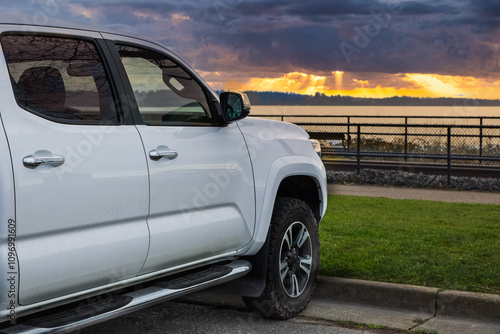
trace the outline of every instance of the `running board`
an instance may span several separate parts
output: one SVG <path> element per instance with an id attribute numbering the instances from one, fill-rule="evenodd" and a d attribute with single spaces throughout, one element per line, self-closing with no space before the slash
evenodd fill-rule
<path id="1" fill-rule="evenodd" d="M 230 281 L 246 275 L 251 269 L 251 265 L 248 261 L 238 260 L 227 264 L 213 267 L 178 278 L 161 282 L 149 287 L 122 295 L 109 295 L 101 298 L 97 297 L 82 301 L 76 307 L 67 309 L 61 312 L 33 319 L 21 324 L 1 330 L 0 334 L 14 334 L 27 333 L 31 334 L 50 333 L 66 333 L 80 329 L 130 313 L 149 306 Z"/>

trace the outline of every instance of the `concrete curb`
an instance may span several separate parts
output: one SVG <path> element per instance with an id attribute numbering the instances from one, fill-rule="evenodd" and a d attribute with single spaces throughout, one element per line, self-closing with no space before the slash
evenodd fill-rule
<path id="1" fill-rule="evenodd" d="M 403 309 L 413 311 L 427 313 L 435 315 L 436 298 L 440 289 L 417 286 L 367 281 L 352 279 L 325 277 L 320 276 L 318 279 L 315 297 L 321 299 L 328 299 L 338 301 L 368 305 L 377 307 Z"/>
<path id="2" fill-rule="evenodd" d="M 459 291 L 443 291 L 438 294 L 436 306 L 436 316 L 455 317 L 489 322 L 500 323 L 500 295 L 496 295 L 480 293 L 475 293 Z"/>
<path id="3" fill-rule="evenodd" d="M 320 276 L 318 279 L 315 298 L 342 302 L 360 304 L 370 306 L 412 311 L 426 313 L 436 317 L 447 317 L 467 319 L 482 322 L 490 322 L 500 324 L 500 295 L 454 291 L 443 291 L 437 288 L 431 288 L 418 286 L 377 282 Z"/>

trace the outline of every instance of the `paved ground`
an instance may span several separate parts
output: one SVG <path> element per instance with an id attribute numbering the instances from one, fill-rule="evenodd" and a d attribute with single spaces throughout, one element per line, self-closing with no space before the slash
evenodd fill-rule
<path id="1" fill-rule="evenodd" d="M 455 191 L 437 190 L 404 188 L 375 186 L 355 185 L 336 185 L 328 184 L 328 190 L 330 194 L 348 195 L 392 198 L 397 199 L 412 199 L 438 201 L 464 203 L 472 203 L 495 204 L 500 205 L 500 193 L 465 191 Z"/>
<path id="2" fill-rule="evenodd" d="M 297 317 L 287 321 L 265 320 L 258 314 L 247 311 L 240 297 L 230 294 L 221 286 L 183 297 L 171 302 L 164 303 L 82 330 L 79 334 L 95 334 L 106 333 L 110 334 L 161 333 L 199 333 L 210 334 L 233 333 L 246 333 L 308 334 L 312 333 L 351 334 L 392 334 L 415 333 L 462 334 L 500 334 L 500 323 L 495 316 L 495 309 L 500 311 L 500 296 L 479 294 L 472 294 L 473 298 L 464 299 L 455 294 L 439 297 L 440 289 L 433 288 L 324 277 L 320 277 L 315 295 L 306 310 Z M 477 308 L 477 312 L 461 312 L 464 306 L 466 310 Z M 357 324 L 366 324 L 360 331 Z M 481 310 L 489 317 L 485 319 L 481 314 Z M 348 324 L 352 325 L 353 329 L 343 328 Z M 374 328 L 384 328 L 379 331 Z"/>
<path id="3" fill-rule="evenodd" d="M 266 333 L 287 334 L 370 334 L 365 331 L 345 328 L 332 321 L 310 319 L 306 317 L 298 317 L 289 321 L 280 321 L 263 319 L 259 314 L 249 312 L 242 306 L 241 299 L 233 296 L 224 297 L 224 301 L 214 304 L 209 301 L 205 301 L 203 296 L 198 296 L 197 299 L 186 302 L 180 301 L 164 303 L 81 330 L 78 334 L 166 334 L 262 334 Z M 225 295 L 219 290 L 210 290 L 209 295 L 213 297 Z M 372 334 L 394 334 L 394 330 Z"/>

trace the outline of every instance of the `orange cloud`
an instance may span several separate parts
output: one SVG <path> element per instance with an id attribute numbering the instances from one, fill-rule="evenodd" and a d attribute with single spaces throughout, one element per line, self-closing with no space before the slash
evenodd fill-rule
<path id="1" fill-rule="evenodd" d="M 88 19 L 93 19 L 97 17 L 100 13 L 97 9 L 92 9 L 76 4 L 69 4 L 69 7 L 71 11 L 72 11 L 74 15 L 81 15 Z"/>
<path id="2" fill-rule="evenodd" d="M 230 81 L 226 83 L 226 89 L 233 89 L 237 88 L 241 90 L 271 91 L 294 92 L 296 93 L 312 95 L 319 91 L 323 91 L 325 87 L 326 76 L 321 76 L 309 75 L 297 72 L 293 72 L 278 78 L 253 78 L 246 84 Z"/>
<path id="3" fill-rule="evenodd" d="M 171 14 L 171 19 L 176 20 L 184 21 L 186 20 L 190 20 L 190 17 L 181 13 L 173 13 L 175 14 Z"/>
<path id="4" fill-rule="evenodd" d="M 192 19 L 189 16 L 185 15 L 182 13 L 172 13 L 171 16 L 172 24 L 175 26 L 179 25 L 182 22 L 187 21 Z"/>
<path id="5" fill-rule="evenodd" d="M 134 15 L 140 18 L 147 19 L 153 19 L 154 21 L 158 21 L 162 20 L 162 16 L 158 14 L 152 14 L 145 12 L 136 10 L 136 11 L 133 12 Z"/>

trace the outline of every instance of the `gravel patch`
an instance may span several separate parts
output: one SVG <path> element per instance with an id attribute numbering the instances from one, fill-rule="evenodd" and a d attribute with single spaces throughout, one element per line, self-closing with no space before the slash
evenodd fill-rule
<path id="1" fill-rule="evenodd" d="M 327 175 L 328 183 L 337 184 L 362 184 L 386 186 L 397 186 L 411 188 L 449 189 L 458 190 L 467 190 L 493 192 L 500 192 L 500 179 L 493 178 L 459 177 L 451 177 L 451 184 L 448 186 L 447 176 L 433 175 L 429 175 L 421 173 L 413 173 L 398 171 L 391 171 L 367 169 L 362 169 L 359 174 L 355 172 L 327 171 Z"/>

